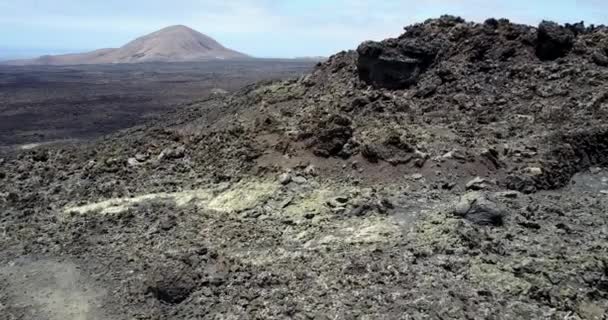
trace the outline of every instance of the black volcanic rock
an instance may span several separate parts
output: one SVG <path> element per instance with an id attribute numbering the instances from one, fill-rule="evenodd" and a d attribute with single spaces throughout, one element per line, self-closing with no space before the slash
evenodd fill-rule
<path id="1" fill-rule="evenodd" d="M 406 40 L 391 44 L 369 41 L 360 45 L 357 50 L 358 55 L 357 66 L 360 78 L 364 81 L 378 88 L 397 89 L 402 89 L 410 86 L 416 84 L 420 76 L 429 66 L 433 61 L 435 54 L 432 49 L 421 44 L 411 41 Z"/>
<path id="2" fill-rule="evenodd" d="M 542 21 L 538 28 L 536 48 L 536 55 L 542 60 L 554 60 L 564 56 L 573 48 L 574 33 L 570 30 L 554 22 Z"/>

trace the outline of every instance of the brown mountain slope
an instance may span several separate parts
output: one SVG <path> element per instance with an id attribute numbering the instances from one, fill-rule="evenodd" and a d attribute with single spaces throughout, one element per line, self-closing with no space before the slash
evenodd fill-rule
<path id="1" fill-rule="evenodd" d="M 249 58 L 245 54 L 226 48 L 215 40 L 186 26 L 179 25 L 168 27 L 137 39 L 117 49 L 101 49 L 86 53 L 51 56 L 43 56 L 35 59 L 17 60 L 6 62 L 12 65 L 64 65 L 87 64 L 131 63 L 152 62 L 176 62 L 237 59 Z"/>

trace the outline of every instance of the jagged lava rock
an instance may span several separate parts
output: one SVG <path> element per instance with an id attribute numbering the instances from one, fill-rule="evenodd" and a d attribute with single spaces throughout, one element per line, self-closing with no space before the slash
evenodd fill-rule
<path id="1" fill-rule="evenodd" d="M 358 56 L 357 65 L 360 78 L 378 88 L 399 89 L 408 87 L 417 83 L 419 77 L 430 65 L 433 61 L 435 54 L 434 49 L 422 43 L 406 40 L 407 41 L 391 42 L 385 44 L 371 41 L 365 42 L 359 46 L 357 50 Z"/>
<path id="2" fill-rule="evenodd" d="M 573 47 L 574 36 L 573 32 L 556 23 L 547 21 L 543 21 L 539 26 L 536 48 L 536 55 L 542 60 L 553 60 L 565 56 Z"/>

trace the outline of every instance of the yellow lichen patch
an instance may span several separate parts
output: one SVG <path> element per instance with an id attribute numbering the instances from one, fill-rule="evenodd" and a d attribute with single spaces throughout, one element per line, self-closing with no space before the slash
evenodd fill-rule
<path id="1" fill-rule="evenodd" d="M 216 195 L 219 186 L 171 193 L 158 193 L 146 194 L 130 198 L 116 198 L 81 206 L 73 206 L 65 208 L 65 213 L 75 213 L 84 214 L 92 212 L 99 212 L 103 214 L 114 214 L 123 212 L 136 205 L 152 201 L 167 201 L 171 202 L 178 207 L 183 207 L 189 205 L 196 205 L 222 212 L 230 212 L 239 211 L 251 208 L 263 202 L 276 191 L 278 187 L 276 183 L 275 184 L 266 182 L 250 181 L 239 183 Z"/>
<path id="2" fill-rule="evenodd" d="M 453 219 L 441 214 L 436 214 L 422 220 L 415 225 L 414 232 L 410 235 L 414 237 L 413 241 L 420 247 L 424 247 L 433 251 L 441 252 L 453 247 L 458 243 L 459 239 L 456 233 L 461 221 L 457 219 Z"/>
<path id="3" fill-rule="evenodd" d="M 319 239 L 314 239 L 308 242 L 305 246 L 311 248 L 330 244 L 335 245 L 336 243 L 353 244 L 371 244 L 391 241 L 401 234 L 401 230 L 399 226 L 390 219 L 382 217 L 372 217 L 363 220 L 353 219 L 344 221 L 337 225 L 335 230 Z"/>
<path id="4" fill-rule="evenodd" d="M 319 213 L 323 211 L 328 209 L 327 204 L 326 206 L 327 201 L 336 195 L 336 191 L 334 190 L 324 188 L 315 190 L 308 194 L 298 199 L 294 199 L 283 211 L 284 214 L 290 216 L 302 216 L 308 213 Z"/>
<path id="5" fill-rule="evenodd" d="M 398 235 L 400 231 L 398 225 L 385 221 L 378 221 L 377 223 L 362 226 L 360 229 L 354 230 L 353 236 L 350 240 L 354 243 L 372 243 L 383 242 L 387 241 L 393 237 Z"/>
<path id="6" fill-rule="evenodd" d="M 279 187 L 277 183 L 257 181 L 247 181 L 239 183 L 235 186 L 217 196 L 208 203 L 208 208 L 213 210 L 225 212 L 236 212 L 252 208 L 266 201 Z"/>
<path id="7" fill-rule="evenodd" d="M 172 193 L 159 193 L 147 194 L 131 198 L 115 198 L 96 203 L 88 204 L 83 206 L 67 207 L 64 211 L 69 213 L 73 212 L 76 213 L 85 214 L 91 212 L 99 212 L 103 214 L 114 214 L 123 212 L 127 210 L 131 207 L 143 203 L 153 201 L 172 201 L 177 207 L 182 207 L 188 204 L 201 204 L 209 201 L 212 197 L 212 193 L 210 189 L 200 189 L 196 190 L 192 190 Z"/>
<path id="8" fill-rule="evenodd" d="M 183 207 L 189 204 L 203 205 L 209 201 L 213 198 L 213 193 L 212 189 L 200 189 L 194 190 L 189 191 L 179 192 L 172 194 L 172 199 L 178 207 Z"/>

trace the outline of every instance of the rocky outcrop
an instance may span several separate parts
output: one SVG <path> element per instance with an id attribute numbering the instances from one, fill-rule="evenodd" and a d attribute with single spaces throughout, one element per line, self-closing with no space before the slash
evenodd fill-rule
<path id="1" fill-rule="evenodd" d="M 314 142 L 314 154 L 323 157 L 335 156 L 339 155 L 353 134 L 353 130 L 351 126 L 352 122 L 351 120 L 344 116 L 338 115 L 332 115 L 320 123 L 315 134 L 316 138 Z"/>
<path id="2" fill-rule="evenodd" d="M 372 85 L 377 88 L 398 89 L 402 89 L 416 84 L 420 76 L 432 63 L 435 56 L 434 50 L 426 45 L 418 42 L 405 40 L 386 43 L 368 41 L 360 45 L 357 50 L 358 55 L 357 66 L 360 78 L 364 81 Z"/>
<path id="3" fill-rule="evenodd" d="M 574 33 L 570 30 L 554 22 L 542 21 L 538 28 L 536 48 L 536 55 L 542 60 L 553 60 L 565 56 L 572 49 L 574 40 Z"/>

